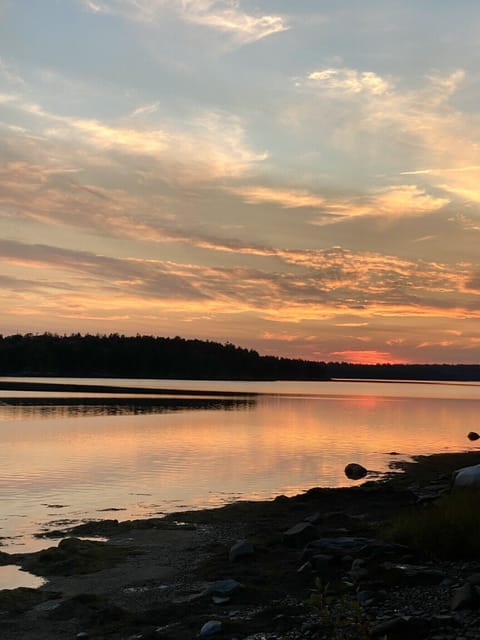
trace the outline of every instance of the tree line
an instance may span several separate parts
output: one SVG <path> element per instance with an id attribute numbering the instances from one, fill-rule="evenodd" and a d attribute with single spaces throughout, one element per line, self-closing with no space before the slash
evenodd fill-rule
<path id="1" fill-rule="evenodd" d="M 236 346 L 232 344 L 194 339 L 159 337 L 141 335 L 129 336 L 116 334 L 102 335 L 79 334 L 59 335 L 50 333 L 36 334 L 27 333 L 0 337 L 0 376 L 106 377 L 169 379 L 290 380 L 323 380 L 335 378 L 401 380 L 480 381 L 480 365 L 456 364 L 385 364 L 369 365 L 344 362 L 320 362 L 272 356 L 261 356 L 257 351 Z"/>
<path id="2" fill-rule="evenodd" d="M 270 356 L 261 356 L 254 350 L 238 347 L 230 343 L 222 344 L 216 342 L 191 339 L 158 337 L 139 335 L 133 337 L 116 334 L 104 335 L 60 335 L 46 333 L 5 336 L 0 336 L 0 375 L 83 377 L 103 377 L 173 379 L 249 379 L 256 380 L 289 379 L 303 380 L 308 379 L 323 380 L 327 378 L 324 363 Z"/>

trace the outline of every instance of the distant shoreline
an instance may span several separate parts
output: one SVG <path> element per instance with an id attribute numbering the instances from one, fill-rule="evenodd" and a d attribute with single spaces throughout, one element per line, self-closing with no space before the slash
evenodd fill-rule
<path id="1" fill-rule="evenodd" d="M 330 382 L 352 382 L 354 383 L 365 382 L 403 384 L 412 384 L 435 385 L 467 386 L 479 386 L 480 382 L 473 380 L 469 381 L 455 380 L 435 380 L 413 379 L 401 379 L 361 378 L 331 378 Z"/>
<path id="2" fill-rule="evenodd" d="M 212 389 L 198 389 L 143 387 L 116 385 L 62 382 L 7 381 L 0 378 L 0 391 L 40 392 L 65 393 L 84 393 L 118 395 L 153 396 L 177 396 L 229 398 L 238 397 L 257 397 L 269 392 L 216 390 Z M 475 381 L 420 380 L 390 379 L 342 378 L 334 378 L 329 380 L 248 380 L 248 382 L 329 382 L 404 384 L 441 385 L 469 387 L 478 387 L 479 383 Z M 197 380 L 193 382 L 218 382 L 218 380 L 207 381 Z M 229 382 L 243 382 L 238 380 L 225 380 Z"/>
<path id="3" fill-rule="evenodd" d="M 260 394 L 253 392 L 220 391 L 218 390 L 196 390 L 161 388 L 118 386 L 91 384 L 53 383 L 35 382 L 0 381 L 0 391 L 21 391 L 44 392 L 71 392 L 88 393 L 113 394 L 146 395 L 165 396 L 163 395 L 196 396 L 233 397 L 243 396 L 254 397 Z"/>

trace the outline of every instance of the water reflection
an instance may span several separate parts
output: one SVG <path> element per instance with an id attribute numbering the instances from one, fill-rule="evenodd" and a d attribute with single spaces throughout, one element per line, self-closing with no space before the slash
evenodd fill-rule
<path id="1" fill-rule="evenodd" d="M 40 418 L 59 418 L 105 416 L 119 416 L 153 414 L 181 411 L 210 410 L 221 410 L 225 411 L 240 410 L 250 407 L 255 403 L 255 399 L 248 398 L 244 399 L 183 397 L 179 398 L 149 398 L 113 397 L 109 398 L 85 397 L 78 398 L 72 397 L 5 397 L 0 403 L 0 420 L 20 420 Z"/>
<path id="2" fill-rule="evenodd" d="M 42 578 L 21 570 L 18 566 L 11 565 L 0 566 L 0 589 L 13 589 L 21 587 L 26 588 L 37 588 L 46 583 L 46 580 Z"/>
<path id="3" fill-rule="evenodd" d="M 478 430 L 479 398 L 455 397 L 451 387 L 446 397 L 425 397 L 425 386 L 411 385 L 412 397 L 405 397 L 405 384 L 395 397 L 396 386 L 377 384 L 376 393 L 348 395 L 341 383 L 325 386 L 325 394 L 266 395 L 249 398 L 168 397 L 58 398 L 1 398 L 9 403 L 0 406 L 0 463 L 2 470 L 0 477 L 0 534 L 6 550 L 19 550 L 18 544 L 32 545 L 31 534 L 60 521 L 82 521 L 89 518 L 113 517 L 105 511 L 123 510 L 113 518 L 146 517 L 194 507 L 217 506 L 233 499 L 269 498 L 281 493 L 292 495 L 313 486 L 338 486 L 352 484 L 342 472 L 348 462 L 358 462 L 370 470 L 385 471 L 392 459 L 387 453 L 397 450 L 406 456 L 478 447 L 467 440 L 467 432 Z"/>

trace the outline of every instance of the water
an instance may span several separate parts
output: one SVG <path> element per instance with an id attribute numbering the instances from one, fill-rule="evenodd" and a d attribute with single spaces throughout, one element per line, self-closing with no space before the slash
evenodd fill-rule
<path id="1" fill-rule="evenodd" d="M 373 471 L 386 471 L 395 451 L 405 459 L 412 455 L 479 448 L 467 440 L 466 433 L 477 430 L 480 405 L 480 385 L 359 382 L 269 382 L 263 383 L 125 380 L 101 380 L 90 383 L 207 391 L 228 390 L 239 394 L 234 397 L 135 397 L 64 393 L 0 392 L 0 534 L 3 551 L 16 552 L 42 548 L 52 543 L 33 537 L 34 533 L 91 519 L 149 517 L 174 511 L 220 505 L 233 500 L 271 498 L 280 494 L 293 495 L 313 486 L 346 486 L 352 484 L 342 473 L 346 463 L 357 462 Z M 256 396 L 241 396 L 245 392 L 263 394 Z M 61 378 L 52 382 L 76 382 Z"/>
<path id="2" fill-rule="evenodd" d="M 13 589 L 21 587 L 32 588 L 36 588 L 41 586 L 46 583 L 45 579 L 23 571 L 14 565 L 0 566 L 0 589 L 8 588 Z"/>

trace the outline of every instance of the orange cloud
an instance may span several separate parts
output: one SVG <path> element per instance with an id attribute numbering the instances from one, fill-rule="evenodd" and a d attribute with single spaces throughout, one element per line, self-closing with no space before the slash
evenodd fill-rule
<path id="1" fill-rule="evenodd" d="M 227 187 L 228 191 L 239 196 L 246 202 L 250 204 L 272 203 L 284 208 L 296 208 L 307 207 L 321 209 L 322 216 L 312 221 L 313 224 L 323 225 L 334 224 L 349 218 L 364 216 L 418 216 L 435 211 L 446 205 L 450 202 L 449 198 L 434 196 L 428 193 L 424 189 L 414 185 L 397 185 L 371 191 L 362 195 L 357 195 L 347 198 L 343 196 L 326 196 L 320 195 L 306 189 L 290 189 L 259 186 L 245 186 Z"/>

